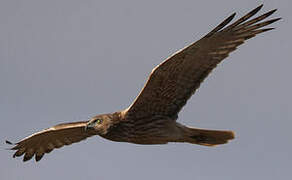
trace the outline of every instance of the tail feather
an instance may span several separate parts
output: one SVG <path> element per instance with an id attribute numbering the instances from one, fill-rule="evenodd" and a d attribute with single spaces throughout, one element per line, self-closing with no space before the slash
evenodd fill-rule
<path id="1" fill-rule="evenodd" d="M 213 146 L 226 143 L 230 140 L 234 139 L 235 136 L 233 131 L 215 130 L 210 130 L 193 128 L 185 127 L 184 130 L 184 136 L 183 141 L 185 142 L 207 146 Z"/>

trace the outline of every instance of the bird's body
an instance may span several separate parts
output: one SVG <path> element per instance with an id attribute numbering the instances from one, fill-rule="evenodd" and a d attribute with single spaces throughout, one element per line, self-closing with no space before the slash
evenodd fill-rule
<path id="1" fill-rule="evenodd" d="M 123 112 L 115 112 L 117 113 L 96 116 L 95 118 L 103 119 L 103 123 L 107 123 L 105 119 L 109 119 L 112 118 L 112 120 L 107 120 L 113 122 L 106 131 L 102 130 L 99 135 L 106 139 L 113 141 L 134 143 L 137 144 L 165 144 L 169 142 L 186 142 L 210 146 L 214 145 L 223 144 L 227 142 L 227 140 L 233 139 L 234 135 L 232 131 L 228 131 L 208 130 L 193 128 L 188 127 L 176 122 L 177 118 L 173 119 L 168 117 L 158 116 L 143 117 L 137 124 L 137 119 L 132 119 L 128 117 L 123 115 Z M 212 137 L 207 133 L 214 133 L 217 132 L 216 137 Z M 221 134 L 221 136 L 217 135 Z"/>
<path id="2" fill-rule="evenodd" d="M 145 86 L 132 104 L 124 110 L 95 116 L 88 121 L 60 124 L 34 134 L 16 143 L 12 150 L 16 150 L 14 157 L 24 155 L 24 162 L 30 159 L 35 155 L 37 162 L 41 159 L 45 153 L 49 153 L 55 148 L 59 148 L 63 146 L 78 142 L 94 135 L 99 135 L 104 138 L 113 141 L 134 143 L 137 144 L 165 144 L 169 142 L 184 142 L 208 146 L 223 144 L 234 138 L 234 133 L 230 131 L 211 130 L 188 127 L 177 122 L 178 114 L 188 100 L 195 92 L 203 81 L 216 66 L 242 43 L 260 33 L 274 29 L 272 28 L 259 29 L 280 19 L 280 18 L 259 22 L 272 14 L 277 10 L 270 11 L 256 18 L 248 20 L 262 8 L 261 5 L 230 25 L 225 27 L 234 17 L 235 13 L 231 15 L 209 33 L 201 39 L 173 55 L 153 69 Z"/>
<path id="3" fill-rule="evenodd" d="M 113 116 L 118 123 L 113 125 L 109 128 L 107 133 L 100 135 L 109 140 L 123 142 L 127 142 L 139 144 L 164 144 L 168 142 L 166 138 L 172 139 L 178 134 L 175 125 L 176 124 L 175 120 L 167 117 L 151 116 L 153 117 L 144 117 L 141 123 L 136 123 L 136 119 L 132 119 L 124 116 L 122 112 L 118 112 L 113 114 Z"/>

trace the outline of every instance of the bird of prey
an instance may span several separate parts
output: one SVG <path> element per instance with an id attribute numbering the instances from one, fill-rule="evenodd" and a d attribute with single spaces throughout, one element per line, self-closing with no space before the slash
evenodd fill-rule
<path id="1" fill-rule="evenodd" d="M 264 6 L 262 4 L 232 24 L 228 25 L 234 17 L 235 12 L 202 38 L 196 42 L 179 51 L 165 60 L 153 69 L 144 87 L 131 105 L 124 110 L 111 113 L 98 115 L 93 117 L 87 121 L 67 123 L 60 124 L 33 134 L 23 139 L 17 143 L 5 142 L 15 145 L 11 149 L 16 151 L 13 157 L 24 156 L 23 161 L 30 160 L 35 154 L 35 160 L 40 161 L 45 153 L 50 153 L 53 149 L 79 142 L 91 136 L 98 135 L 104 138 L 112 141 L 125 142 L 139 144 L 166 144 L 169 142 L 181 142 L 209 146 L 213 146 L 227 143 L 229 140 L 234 139 L 234 134 L 232 131 L 200 129 L 186 126 L 177 122 L 178 114 L 188 100 L 195 92 L 203 81 L 214 68 L 233 51 L 247 40 L 259 34 L 274 29 L 272 28 L 261 28 L 281 19 L 277 18 L 261 22 L 261 21 L 274 13 L 276 9 L 270 11 L 255 18 L 251 18 Z"/>

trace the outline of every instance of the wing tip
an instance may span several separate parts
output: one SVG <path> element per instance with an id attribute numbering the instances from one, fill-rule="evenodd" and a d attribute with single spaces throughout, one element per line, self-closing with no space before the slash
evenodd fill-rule
<path id="1" fill-rule="evenodd" d="M 249 12 L 244 16 L 229 26 L 229 28 L 232 28 L 243 22 L 251 17 L 257 13 L 261 10 L 264 4 L 262 3 L 257 7 Z M 208 37 L 220 30 L 226 25 L 230 22 L 232 21 L 236 14 L 236 12 L 235 12 L 232 14 L 227 18 L 220 24 L 216 27 L 209 33 L 205 36 Z M 266 17 L 270 16 L 272 14 L 278 10 L 276 9 L 274 9 L 265 14 Z"/>
<path id="2" fill-rule="evenodd" d="M 279 9 L 276 9 L 278 8 L 274 9 L 268 12 L 269 13 L 273 14 L 274 13 Z"/>
<path id="3" fill-rule="evenodd" d="M 35 161 L 38 162 L 43 158 L 44 154 L 43 152 L 42 154 L 38 155 L 36 153 L 35 157 Z"/>
<path id="4" fill-rule="evenodd" d="M 15 143 L 10 142 L 12 141 L 6 140 L 5 139 L 5 143 L 11 145 L 15 145 Z"/>
<path id="5" fill-rule="evenodd" d="M 264 28 L 266 29 L 261 29 L 253 31 L 253 34 L 250 35 L 253 37 L 258 34 L 259 34 L 272 30 L 276 29 L 274 28 Z M 248 40 L 250 37 L 247 37 Z"/>
<path id="6" fill-rule="evenodd" d="M 24 156 L 23 161 L 24 162 L 30 161 L 29 160 L 33 157 L 28 157 Z"/>
<path id="7" fill-rule="evenodd" d="M 236 14 L 236 12 L 233 13 L 229 16 L 222 22 L 218 25 L 205 36 L 205 37 L 209 37 L 213 35 L 215 33 L 219 31 L 223 28 L 233 20 Z"/>
<path id="8" fill-rule="evenodd" d="M 233 19 L 236 14 L 236 12 L 232 13 L 229 17 L 229 18 Z"/>
<path id="9" fill-rule="evenodd" d="M 266 13 L 261 16 L 264 16 L 266 18 L 275 13 L 278 9 L 275 9 L 271 10 Z"/>
<path id="10" fill-rule="evenodd" d="M 14 143 L 8 140 L 5 140 L 5 143 L 9 145 L 12 145 L 14 147 L 10 148 L 6 148 L 6 150 L 16 150 L 18 147 L 18 143 Z"/>
<path id="11" fill-rule="evenodd" d="M 14 158 L 17 157 L 17 152 L 15 152 L 12 157 Z"/>
<path id="12" fill-rule="evenodd" d="M 256 9 L 258 8 L 261 9 L 262 8 L 264 4 L 263 3 L 259 5 Z"/>
<path id="13" fill-rule="evenodd" d="M 248 14 L 252 14 L 253 15 L 260 11 L 262 8 L 264 4 L 262 4 L 260 5 L 248 13 Z"/>
<path id="14" fill-rule="evenodd" d="M 272 24 L 273 23 L 283 19 L 282 17 L 278 17 L 280 18 L 275 18 L 268 21 L 269 22 L 268 25 Z"/>
<path id="15" fill-rule="evenodd" d="M 274 22 L 284 19 L 281 17 L 278 18 L 276 18 L 272 20 Z"/>
<path id="16" fill-rule="evenodd" d="M 261 29 L 261 32 L 265 32 L 268 31 L 276 29 L 274 28 L 264 28 L 266 29 Z"/>

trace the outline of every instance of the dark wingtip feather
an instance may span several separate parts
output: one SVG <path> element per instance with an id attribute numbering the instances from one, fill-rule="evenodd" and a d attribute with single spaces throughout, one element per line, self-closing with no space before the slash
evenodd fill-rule
<path id="1" fill-rule="evenodd" d="M 274 22 L 281 20 L 283 18 L 276 18 L 274 19 L 270 20 Z"/>
<path id="2" fill-rule="evenodd" d="M 255 35 L 258 34 L 269 31 L 274 29 L 276 28 L 264 28 L 266 29 L 261 29 L 253 31 L 254 36 Z"/>
<path id="3" fill-rule="evenodd" d="M 18 150 L 14 153 L 13 158 L 21 156 L 25 153 L 25 149 L 21 149 L 19 150 Z"/>
<path id="4" fill-rule="evenodd" d="M 262 8 L 264 4 L 262 4 L 257 7 L 257 8 L 261 9 Z"/>
<path id="5" fill-rule="evenodd" d="M 204 37 L 208 37 L 213 35 L 213 34 L 217 32 L 223 28 L 231 21 L 233 21 L 231 20 L 235 17 L 236 13 L 233 13 L 217 26 L 210 32 Z"/>
<path id="6" fill-rule="evenodd" d="M 261 32 L 259 33 L 269 31 L 274 29 L 276 28 L 268 28 L 264 29 L 260 29 Z"/>
<path id="7" fill-rule="evenodd" d="M 10 145 L 14 145 L 15 143 L 10 142 L 12 141 L 5 140 L 5 143 Z"/>
<path id="8" fill-rule="evenodd" d="M 29 158 L 23 158 L 23 162 L 25 162 L 31 159 Z"/>
<path id="9" fill-rule="evenodd" d="M 261 5 L 260 5 L 254 9 L 252 10 L 248 13 L 246 14 L 250 14 L 252 16 L 256 14 L 256 13 L 262 9 L 263 5 L 262 3 Z"/>
<path id="10" fill-rule="evenodd" d="M 272 19 L 268 21 L 266 21 L 267 25 L 271 24 L 282 19 L 283 18 L 274 18 L 276 19 Z"/>
<path id="11" fill-rule="evenodd" d="M 262 27 L 267 26 L 281 19 L 282 18 L 276 18 L 274 19 L 273 19 L 263 22 L 250 26 L 244 27 L 245 28 L 240 27 L 242 28 L 239 27 L 239 30 L 235 29 L 236 32 L 240 34 L 247 32 L 250 32 L 254 30 L 257 30 Z"/>
<path id="12" fill-rule="evenodd" d="M 235 11 L 234 13 L 229 16 L 226 20 L 226 21 L 230 21 L 229 22 L 235 17 L 236 13 Z"/>
<path id="13" fill-rule="evenodd" d="M 42 155 L 35 155 L 35 158 L 36 162 L 40 161 L 44 155 L 45 154 L 40 154 Z"/>
<path id="14" fill-rule="evenodd" d="M 277 10 L 278 9 L 274 9 L 270 11 L 265 14 L 270 15 L 276 12 Z"/>
<path id="15" fill-rule="evenodd" d="M 227 18 L 220 24 L 214 29 L 215 31 L 215 29 L 220 27 L 221 28 L 217 30 L 217 31 L 221 29 L 226 25 L 233 20 L 236 14 L 236 12 L 235 12 L 232 14 Z"/>
<path id="16" fill-rule="evenodd" d="M 242 24 L 237 26 L 235 29 L 235 30 L 239 30 L 245 28 L 246 28 L 253 25 L 254 24 L 264 19 L 265 19 L 274 13 L 277 9 L 273 9 L 275 10 L 272 10 L 260 16 L 253 19 Z M 265 23 L 261 23 L 259 24 L 264 24 L 268 25 Z M 281 19 L 278 19 L 274 21 L 280 20 Z M 268 22 L 270 21 L 265 21 Z M 256 24 L 255 26 L 257 26 Z"/>
<path id="17" fill-rule="evenodd" d="M 23 159 L 23 162 L 25 162 L 29 160 L 33 157 L 33 155 L 29 156 L 26 154 L 25 155 Z"/>
<path id="18" fill-rule="evenodd" d="M 263 4 L 262 4 L 256 8 L 252 10 L 242 17 L 236 21 L 228 27 L 226 28 L 231 29 L 232 29 L 240 24 L 244 22 L 248 19 L 255 15 L 259 10 L 260 12 L 260 10 L 263 6 Z"/>
<path id="19" fill-rule="evenodd" d="M 277 11 L 277 9 L 274 9 L 260 16 L 264 16 L 262 17 L 266 18 L 268 17 Z"/>
<path id="20" fill-rule="evenodd" d="M 14 150 L 18 149 L 18 143 L 12 143 L 11 141 L 5 140 L 5 143 L 9 145 L 16 145 L 14 147 L 10 148 L 6 148 L 6 150 Z"/>
<path id="21" fill-rule="evenodd" d="M 282 19 L 283 18 L 277 18 L 270 20 L 271 23 L 275 22 Z"/>
<path id="22" fill-rule="evenodd" d="M 262 9 L 263 5 L 262 3 L 261 5 L 257 7 L 248 13 L 249 14 L 253 14 L 250 16 L 252 16 Z"/>

